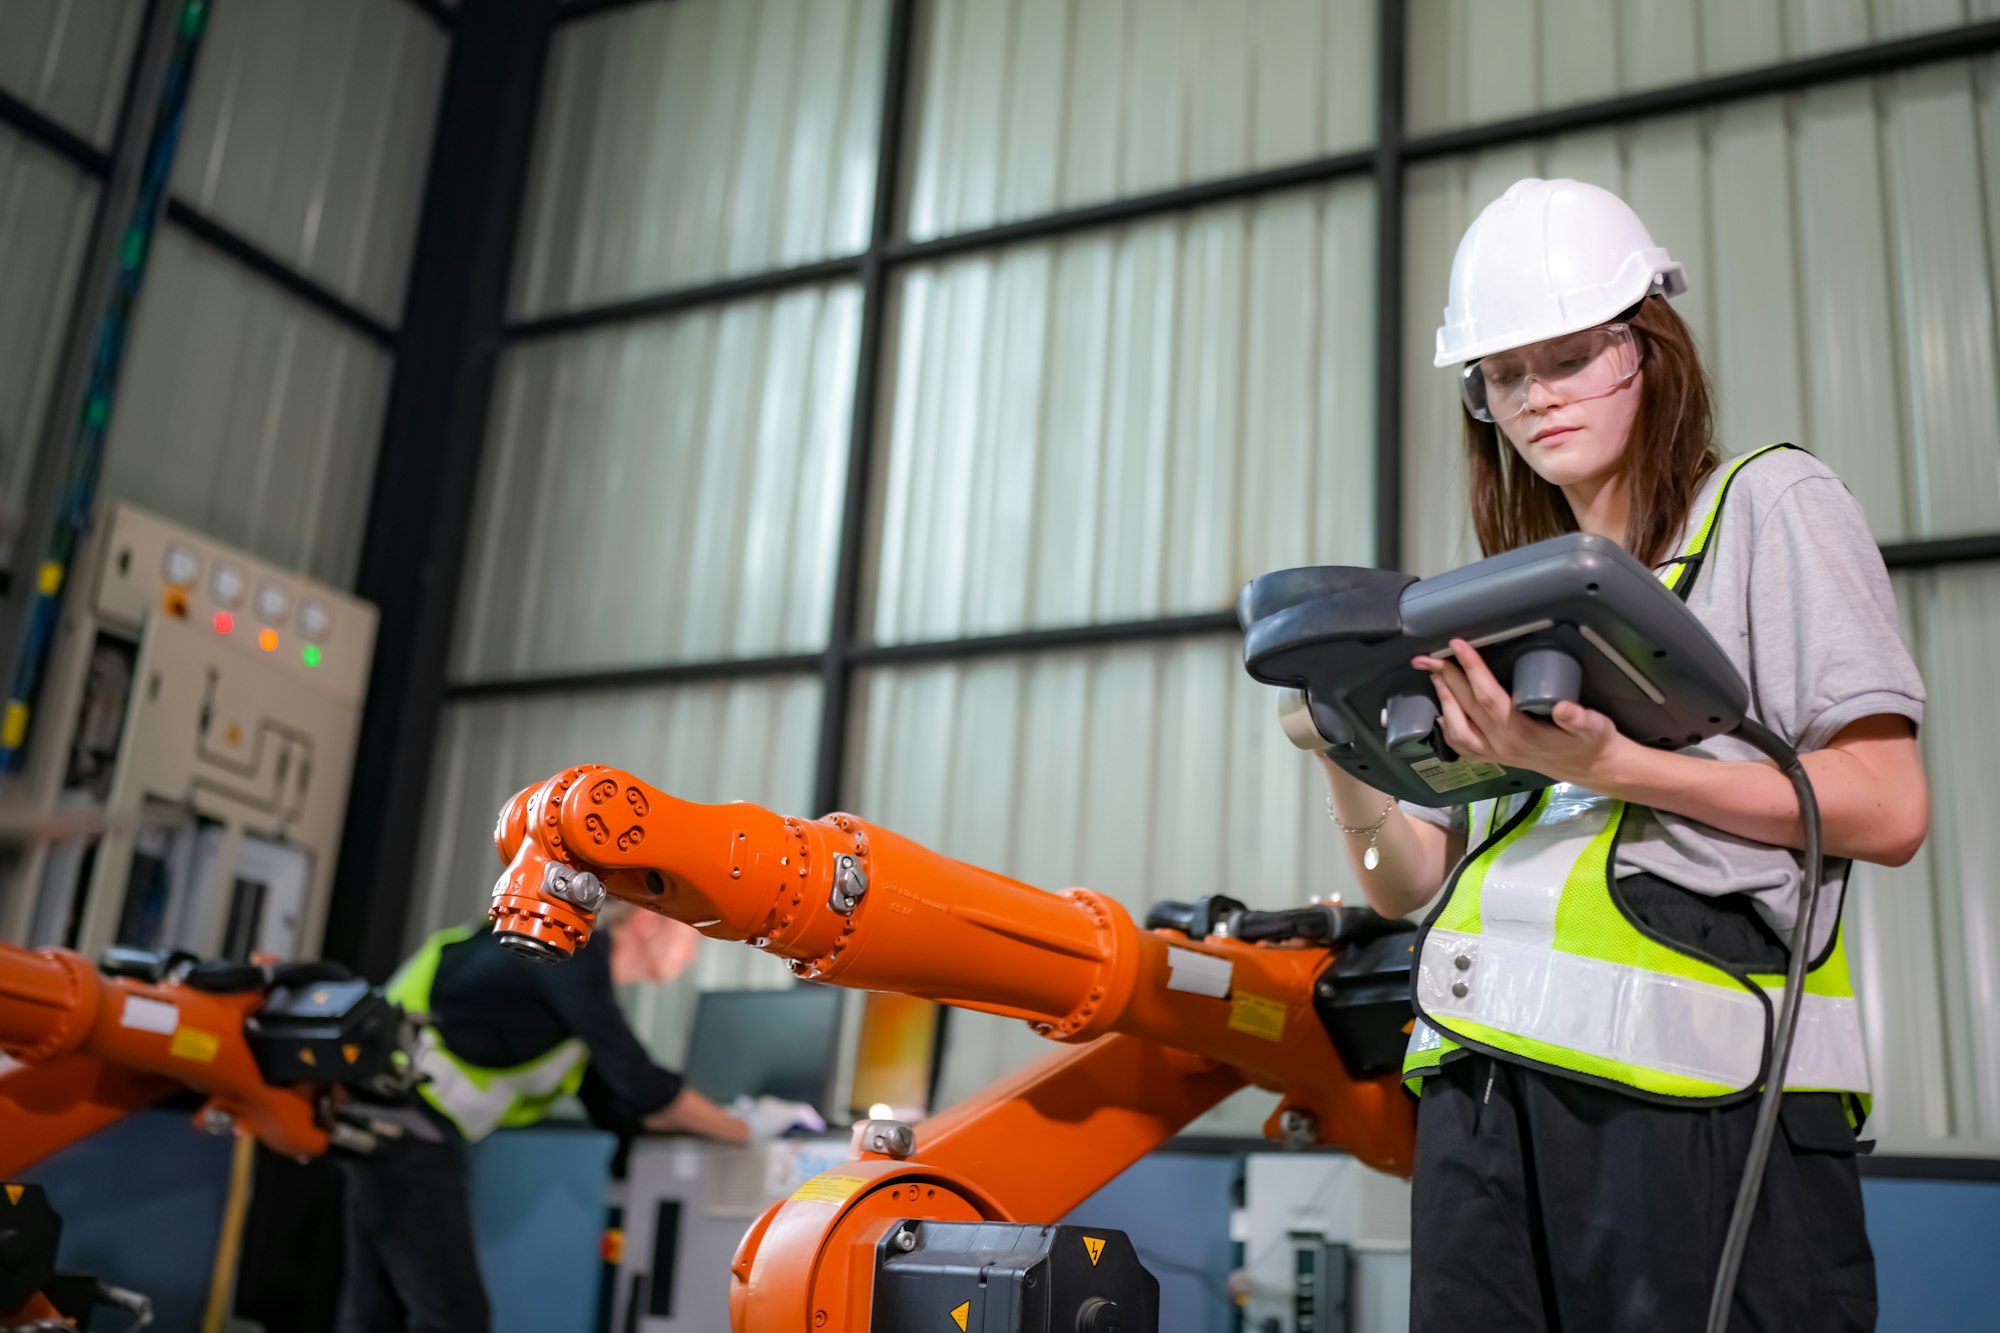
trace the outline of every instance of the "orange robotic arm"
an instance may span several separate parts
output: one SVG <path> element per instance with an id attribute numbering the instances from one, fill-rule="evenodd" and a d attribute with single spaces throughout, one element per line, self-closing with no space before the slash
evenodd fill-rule
<path id="1" fill-rule="evenodd" d="M 327 1134 L 316 1122 L 312 1088 L 267 1084 L 244 1037 L 245 1019 L 267 999 L 264 990 L 215 995 L 174 980 L 153 984 L 128 977 L 106 977 L 81 956 L 65 950 L 31 951 L 0 942 L 0 1054 L 15 1062 L 0 1074 L 0 1178 L 10 1177 L 33 1163 L 184 1086 L 208 1095 L 201 1116 L 224 1113 L 275 1150 L 294 1156 L 316 1155 L 327 1148 Z"/>
<path id="2" fill-rule="evenodd" d="M 583 765 L 518 794 L 501 812 L 495 839 L 507 867 L 494 889 L 494 925 L 519 952 L 558 959 L 585 945 L 606 894 L 781 956 L 800 978 L 911 995 L 1025 1020 L 1039 1033 L 1074 1046 L 923 1125 L 915 1144 L 883 1131 L 850 1163 L 773 1208 L 748 1233 L 734 1265 L 733 1322 L 739 1333 L 867 1330 L 875 1247 L 898 1218 L 1051 1222 L 1237 1088 L 1254 1084 L 1282 1095 L 1266 1130 L 1270 1138 L 1337 1145 L 1378 1169 L 1407 1174 L 1412 1159 L 1413 1113 L 1394 1076 L 1350 1078 L 1314 1006 L 1314 989 L 1335 958 L 1326 947 L 1271 947 L 1141 930 L 1118 902 L 1082 888 L 1055 895 L 943 856 L 844 813 L 806 821 L 742 803 L 714 806 L 682 802 L 619 770 Z"/>

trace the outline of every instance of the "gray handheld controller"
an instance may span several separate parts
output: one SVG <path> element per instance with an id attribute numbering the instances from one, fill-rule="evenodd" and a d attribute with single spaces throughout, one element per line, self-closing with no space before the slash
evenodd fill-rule
<path id="1" fill-rule="evenodd" d="M 1432 683 L 1409 663 L 1417 655 L 1449 656 L 1452 637 L 1472 642 L 1523 711 L 1546 717 L 1565 698 L 1606 713 L 1624 734 L 1652 747 L 1676 749 L 1737 729 L 1749 704 L 1746 684 L 1711 636 L 1675 594 L 1613 541 L 1590 534 L 1570 534 L 1483 560 L 1429 579 L 1358 567 L 1307 567 L 1267 573 L 1242 589 L 1236 609 L 1245 635 L 1245 666 L 1252 678 L 1287 689 L 1279 710 L 1288 736 L 1303 749 L 1322 751 L 1362 781 L 1395 796 L 1430 807 L 1457 805 L 1550 785 L 1543 774 L 1462 760 L 1444 740 Z"/>

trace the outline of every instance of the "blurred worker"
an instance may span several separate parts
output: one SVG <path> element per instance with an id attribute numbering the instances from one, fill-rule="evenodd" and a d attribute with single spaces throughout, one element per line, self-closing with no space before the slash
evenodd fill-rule
<path id="1" fill-rule="evenodd" d="M 1479 215 L 1456 252 L 1436 363 L 1457 370 L 1474 529 L 1489 556 L 1577 530 L 1614 540 L 1652 569 L 1714 637 L 1748 684 L 1753 716 L 1801 752 L 1823 822 L 1825 864 L 1810 939 L 1801 937 L 1805 825 L 1792 783 L 1739 737 L 1657 749 L 1622 735 L 1606 715 L 1567 701 L 1546 721 L 1519 710 L 1471 643 L 1413 659 L 1435 684 L 1445 740 L 1463 761 L 1526 769 L 1556 780 L 1547 790 L 1445 811 L 1400 804 L 1327 762 L 1331 809 L 1372 905 L 1398 917 L 1432 905 L 1417 951 L 1419 1016 L 1403 1072 L 1420 1097 L 1413 1187 L 1412 1333 L 1476 1327 L 1496 1333 L 1682 1333 L 1703 1328 L 1765 1081 L 1774 1006 L 1765 990 L 1800 950 L 1809 968 L 1774 1141 L 1727 1326 L 1776 1333 L 1855 1333 L 1875 1327 L 1876 1291 L 1856 1160 L 1870 1076 L 1841 940 L 1841 893 L 1852 861 L 1903 865 L 1926 838 L 1929 806 L 1916 736 L 1925 690 L 1903 640 L 1889 577 L 1860 505 L 1831 470 L 1801 449 L 1740 440 L 1726 462 L 1713 433 L 1709 385 L 1691 331 L 1669 303 L 1688 279 L 1623 200 L 1580 181 L 1520 181 Z"/>
<path id="2" fill-rule="evenodd" d="M 722 1109 L 650 1059 L 616 1003 L 616 985 L 670 982 L 691 962 L 699 937 L 682 923 L 617 902 L 605 909 L 591 945 L 560 965 L 536 964 L 505 950 L 484 922 L 436 932 L 397 972 L 386 993 L 408 1011 L 429 1015 L 417 1064 L 426 1077 L 419 1103 L 377 1112 L 403 1125 L 403 1138 L 367 1158 L 345 1158 L 345 1253 L 338 1327 L 341 1333 L 477 1331 L 489 1328 L 489 1310 L 475 1255 L 462 1147 L 502 1127 L 534 1124 L 564 1095 L 576 1093 L 595 1122 L 618 1131 L 685 1132 L 733 1144 L 824 1125 L 810 1108 L 769 1098 L 739 1104 L 741 1116 Z"/>

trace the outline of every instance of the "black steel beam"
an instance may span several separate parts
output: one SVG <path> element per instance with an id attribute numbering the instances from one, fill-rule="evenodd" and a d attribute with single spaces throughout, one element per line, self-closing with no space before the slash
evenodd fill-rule
<path id="1" fill-rule="evenodd" d="M 380 608 L 376 651 L 325 939 L 324 953 L 379 981 L 397 965 L 417 861 L 447 659 L 499 351 L 505 299 L 553 16 L 553 0 L 478 0 L 458 15 L 432 151 L 355 590 Z"/>
<path id="2" fill-rule="evenodd" d="M 1895 72 L 1939 61 L 1971 57 L 2000 50 L 2000 19 L 1768 66 L 1410 139 L 1404 149 L 1408 161 L 1449 156 L 1563 134 L 1701 109 L 1752 98 L 1792 92 L 1844 80 Z"/>
<path id="3" fill-rule="evenodd" d="M 34 108 L 3 90 L 0 90 L 0 122 L 17 130 L 24 136 L 94 175 L 103 176 L 110 170 L 111 155 L 45 116 Z"/>
<path id="4" fill-rule="evenodd" d="M 857 666 L 876 666 L 955 661 L 1006 654 L 1030 654 L 1172 640 L 1186 637 L 1240 632 L 1234 613 L 1226 611 L 1153 619 L 1074 626 L 948 640 L 857 646 L 850 649 L 847 658 Z"/>
<path id="5" fill-rule="evenodd" d="M 215 249 L 382 348 L 393 351 L 398 341 L 394 330 L 298 270 L 180 200 L 170 199 L 166 208 L 167 218 L 208 246 Z"/>
<path id="6" fill-rule="evenodd" d="M 2000 560 L 2000 532 L 1939 539 L 1929 539 L 1884 544 L 1881 549 L 1885 564 L 1892 569 L 1921 569 L 1961 563 Z"/>
<path id="7" fill-rule="evenodd" d="M 866 261 L 864 256 L 841 257 L 783 269 L 727 279 L 597 307 L 533 318 L 508 325 L 504 335 L 511 341 L 522 341 L 582 331 L 604 325 L 654 318 L 704 306 L 763 295 L 817 283 L 860 276 Z"/>
<path id="8" fill-rule="evenodd" d="M 1229 176 L 917 242 L 899 242 L 887 246 L 887 258 L 896 265 L 935 260 L 960 254 L 1143 220 L 1165 214 L 1180 213 L 1208 205 L 1238 201 L 1281 190 L 1294 189 L 1365 174 L 1378 162 L 1378 151 L 1368 150 L 1313 159 L 1249 174 Z"/>
<path id="9" fill-rule="evenodd" d="M 1382 0 L 1378 5 L 1378 146 L 1374 158 L 1374 186 L 1376 193 L 1376 249 L 1375 520 L 1375 560 L 1380 569 L 1402 568 L 1402 386 L 1404 355 L 1404 123 L 1407 20 L 1404 0 Z"/>
<path id="10" fill-rule="evenodd" d="M 857 637 L 872 461 L 876 445 L 878 405 L 885 392 L 884 374 L 889 272 L 884 250 L 895 231 L 904 113 L 912 67 L 916 0 L 893 0 L 889 14 L 869 250 L 861 268 L 862 308 L 848 458 L 828 647 L 823 666 L 822 721 L 817 753 L 813 808 L 820 813 L 838 808 L 846 759 L 848 702 L 854 670 L 849 652 Z"/>
<path id="11" fill-rule="evenodd" d="M 556 22 L 561 23 L 619 9 L 629 8 L 646 3 L 667 3 L 671 0 L 558 0 Z"/>
<path id="12" fill-rule="evenodd" d="M 445 697 L 453 702 L 495 698 L 515 698 L 682 685 L 822 671 L 826 654 L 811 653 L 753 658 L 711 660 L 516 678 L 491 678 L 450 683 L 445 688 Z"/>

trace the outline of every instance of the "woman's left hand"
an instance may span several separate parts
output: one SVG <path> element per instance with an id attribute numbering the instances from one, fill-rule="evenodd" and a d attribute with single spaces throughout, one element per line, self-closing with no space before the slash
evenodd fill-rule
<path id="1" fill-rule="evenodd" d="M 1476 649 L 1464 639 L 1452 639 L 1455 660 L 1418 656 L 1412 665 L 1429 673 L 1438 692 L 1444 737 L 1462 758 L 1529 770 L 1557 780 L 1595 789 L 1593 781 L 1604 775 L 1608 762 L 1624 748 L 1633 745 L 1605 715 L 1572 702 L 1558 703 L 1550 722 L 1519 711 Z"/>

